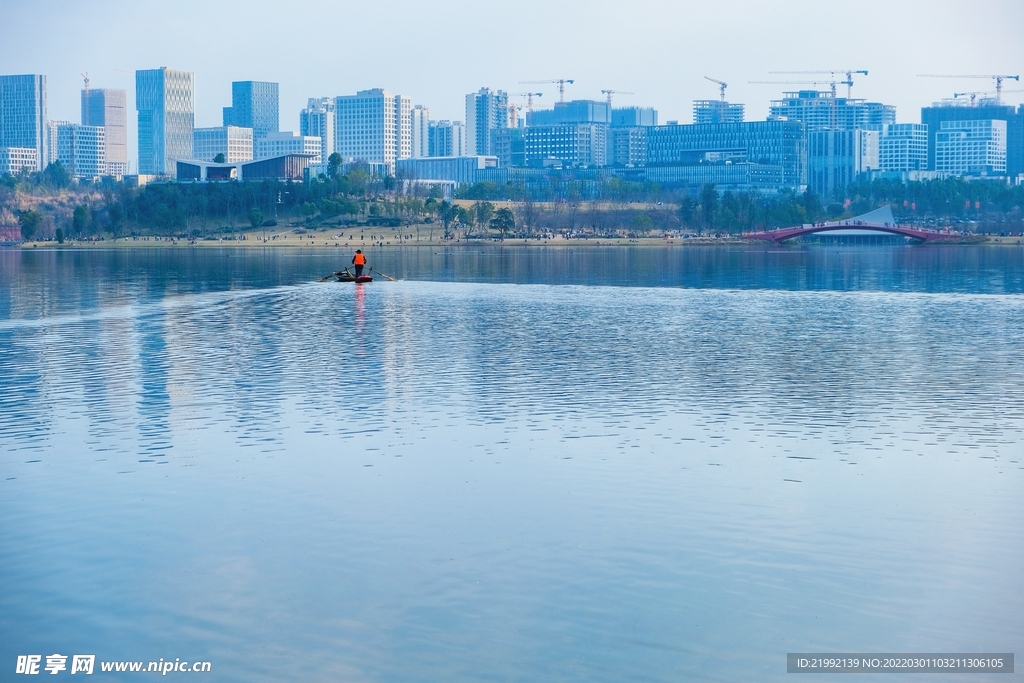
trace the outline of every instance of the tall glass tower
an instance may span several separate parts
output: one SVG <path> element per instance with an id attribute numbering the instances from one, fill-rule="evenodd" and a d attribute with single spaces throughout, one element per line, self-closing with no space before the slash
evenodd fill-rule
<path id="1" fill-rule="evenodd" d="M 232 107 L 223 107 L 223 125 L 252 128 L 254 141 L 266 137 L 268 133 L 279 131 L 279 83 L 251 81 L 232 82 Z"/>
<path id="2" fill-rule="evenodd" d="M 41 170 L 49 157 L 47 128 L 46 123 L 47 114 L 46 103 L 46 75 L 5 75 L 0 77 L 0 147 L 32 149 L 36 151 L 37 168 Z"/>
<path id="3" fill-rule="evenodd" d="M 194 74 L 163 67 L 159 69 L 136 71 L 136 107 L 138 111 L 138 132 L 139 174 L 156 175 L 173 175 L 175 171 L 175 161 L 191 159 L 193 155 L 194 103 Z"/>
<path id="4" fill-rule="evenodd" d="M 81 106 L 81 120 L 83 126 L 99 126 L 105 128 L 105 153 L 106 173 L 113 175 L 122 175 L 127 173 L 127 116 L 126 91 L 118 89 L 86 89 L 82 91 Z"/>

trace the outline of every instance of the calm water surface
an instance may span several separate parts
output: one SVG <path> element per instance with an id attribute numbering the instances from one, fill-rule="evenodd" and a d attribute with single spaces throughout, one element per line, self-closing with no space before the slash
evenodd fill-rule
<path id="1" fill-rule="evenodd" d="M 313 282 L 351 256 L 281 250 L 0 251 L 0 672 L 6 681 L 19 654 L 95 653 L 98 660 L 208 660 L 218 681 L 782 681 L 786 652 L 1024 652 L 1024 248 L 879 247 L 799 249 L 398 249 L 371 256 L 371 264 L 402 281 L 356 286 Z"/>

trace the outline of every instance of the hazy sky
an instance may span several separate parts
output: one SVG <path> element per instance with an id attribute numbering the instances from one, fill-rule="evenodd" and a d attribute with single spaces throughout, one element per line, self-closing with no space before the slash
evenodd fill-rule
<path id="1" fill-rule="evenodd" d="M 708 76 L 728 82 L 727 100 L 746 104 L 748 121 L 765 118 L 769 100 L 800 86 L 752 85 L 747 81 L 803 78 L 768 74 L 771 70 L 867 69 L 870 75 L 855 79 L 854 96 L 897 105 L 898 121 L 919 122 L 921 106 L 964 90 L 991 90 L 991 80 L 918 78 L 916 74 L 1024 74 L 1024 0 L 863 0 L 856 2 L 805 0 L 684 2 L 665 0 L 523 0 L 505 3 L 461 0 L 350 2 L 320 0 L 176 1 L 158 3 L 136 0 L 0 0 L 0 73 L 42 73 L 48 77 L 49 118 L 80 121 L 81 72 L 88 72 L 93 87 L 126 88 L 130 111 L 134 105 L 134 70 L 166 66 L 196 72 L 196 126 L 221 126 L 221 107 L 229 105 L 232 80 L 264 80 L 280 82 L 282 130 L 298 130 L 298 113 L 309 97 L 347 94 L 380 86 L 430 107 L 431 118 L 464 119 L 464 95 L 485 86 L 516 92 L 539 88 L 541 107 L 557 101 L 557 85 L 520 86 L 517 81 L 571 78 L 567 98 L 601 98 L 601 88 L 635 92 L 617 97 L 614 104 L 654 106 L 661 120 L 691 121 L 692 99 L 718 97 L 718 87 L 702 78 Z M 131 158 L 136 144 L 134 110 L 129 113 Z M 1012 104 L 1024 103 L 1024 92 L 1004 96 Z M 1004 88 L 1024 90 L 1024 83 L 1009 82 Z"/>

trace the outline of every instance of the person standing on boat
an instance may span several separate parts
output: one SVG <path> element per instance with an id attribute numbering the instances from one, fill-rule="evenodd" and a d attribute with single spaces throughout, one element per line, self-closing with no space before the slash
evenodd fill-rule
<path id="1" fill-rule="evenodd" d="M 353 258 L 352 261 L 355 271 L 355 277 L 359 277 L 362 275 L 363 269 L 366 264 L 366 257 L 361 251 L 357 249 Z"/>

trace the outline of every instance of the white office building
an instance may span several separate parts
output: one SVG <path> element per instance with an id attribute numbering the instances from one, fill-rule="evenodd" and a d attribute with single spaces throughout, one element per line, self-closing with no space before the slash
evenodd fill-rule
<path id="1" fill-rule="evenodd" d="M 1006 173 L 1007 148 L 1007 122 L 1003 120 L 964 120 L 942 121 L 940 130 L 935 133 L 935 170 L 956 175 L 982 176 L 987 175 L 1002 175 Z"/>
<path id="2" fill-rule="evenodd" d="M 47 112 L 46 75 L 2 75 L 0 79 L 0 148 L 30 148 L 36 150 L 37 165 L 32 170 L 41 170 L 50 156 L 46 126 Z"/>
<path id="3" fill-rule="evenodd" d="M 421 158 L 430 156 L 429 151 L 429 134 L 430 130 L 429 109 L 421 105 L 415 105 L 410 112 L 411 140 L 411 158 Z"/>
<path id="4" fill-rule="evenodd" d="M 255 142 L 255 159 L 264 159 L 289 155 L 311 155 L 310 164 L 319 164 L 323 162 L 321 158 L 322 148 L 320 136 L 306 136 L 290 131 L 268 133 L 267 136 Z"/>
<path id="5" fill-rule="evenodd" d="M 466 142 L 466 132 L 465 127 L 461 121 L 442 120 L 430 122 L 428 136 L 428 157 L 459 157 L 468 155 L 468 150 Z"/>
<path id="6" fill-rule="evenodd" d="M 20 174 L 24 171 L 32 172 L 38 168 L 38 156 L 36 148 L 8 147 L 0 147 L 0 176 L 9 175 L 15 176 Z"/>
<path id="7" fill-rule="evenodd" d="M 222 126 L 220 127 L 200 128 L 194 129 L 193 136 L 194 160 L 212 161 L 220 154 L 224 155 L 224 163 L 233 163 L 247 161 L 254 159 L 253 129 L 244 127 L 232 126 Z"/>
<path id="8" fill-rule="evenodd" d="M 335 106 L 333 98 L 310 98 L 306 108 L 300 112 L 300 134 L 304 136 L 312 136 L 319 137 L 321 141 L 321 149 L 320 154 L 321 164 L 327 164 L 330 157 L 335 151 Z"/>
<path id="9" fill-rule="evenodd" d="M 105 128 L 101 126 L 91 126 L 66 123 L 57 126 L 57 159 L 64 167 L 71 177 L 78 179 L 93 179 L 107 174 L 105 151 Z"/>
<path id="10" fill-rule="evenodd" d="M 193 159 L 194 97 L 194 74 L 163 67 L 159 69 L 136 71 L 136 107 L 138 114 L 138 134 L 139 174 L 171 176 L 176 172 L 175 159 Z"/>
<path id="11" fill-rule="evenodd" d="M 335 97 L 335 149 L 345 161 L 363 161 L 371 163 L 384 163 L 393 174 L 397 159 L 411 158 L 412 151 L 411 99 L 379 88 L 358 92 L 354 95 Z"/>
<path id="12" fill-rule="evenodd" d="M 495 129 L 508 127 L 508 94 L 502 90 L 494 91 L 488 88 L 481 88 L 478 92 L 466 94 L 466 136 L 468 153 L 472 155 L 490 155 L 494 153 L 493 148 L 492 133 Z"/>
<path id="13" fill-rule="evenodd" d="M 928 161 L 928 126 L 923 124 L 903 123 L 883 126 L 879 142 L 879 168 L 884 171 L 902 172 L 927 170 Z"/>

